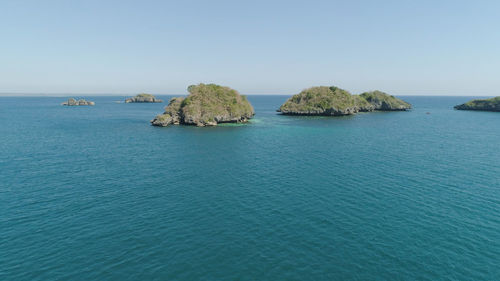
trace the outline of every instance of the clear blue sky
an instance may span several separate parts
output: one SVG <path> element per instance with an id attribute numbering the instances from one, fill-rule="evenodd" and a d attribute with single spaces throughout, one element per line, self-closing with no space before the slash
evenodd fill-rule
<path id="1" fill-rule="evenodd" d="M 105 1 L 48 1 L 0 0 L 0 93 L 82 93 L 127 94 L 142 92 L 161 94 L 183 94 L 188 85 L 203 82 L 211 82 L 230 86 L 245 94 L 293 94 L 307 87 L 318 85 L 336 85 L 356 93 L 367 90 L 378 89 L 397 95 L 500 95 L 500 3 L 496 1 L 247 1 Z"/>

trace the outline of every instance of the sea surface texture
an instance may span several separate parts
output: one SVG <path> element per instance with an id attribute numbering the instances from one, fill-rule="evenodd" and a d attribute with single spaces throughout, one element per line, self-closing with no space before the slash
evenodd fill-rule
<path id="1" fill-rule="evenodd" d="M 275 111 L 287 98 L 283 96 L 249 96 L 257 114 L 250 124 L 204 128 L 176 126 L 162 128 L 150 126 L 149 122 L 166 104 L 127 104 L 114 102 L 126 97 L 85 97 L 97 103 L 92 107 L 65 107 L 60 105 L 66 98 L 42 97 L 0 98 L 0 280 L 500 280 L 500 113 L 457 111 L 452 106 L 468 101 L 472 97 L 402 97 L 415 106 L 410 112 L 363 113 L 347 117 L 303 117 L 278 115 Z"/>

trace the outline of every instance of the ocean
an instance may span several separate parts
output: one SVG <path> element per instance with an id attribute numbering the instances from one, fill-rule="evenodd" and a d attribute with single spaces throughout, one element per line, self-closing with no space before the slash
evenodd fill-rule
<path id="1" fill-rule="evenodd" d="M 152 127 L 149 122 L 166 104 L 123 104 L 124 96 L 86 97 L 97 104 L 92 107 L 65 107 L 60 105 L 67 97 L 1 97 L 0 103 L 0 280 L 500 280 L 500 113 L 453 110 L 453 106 L 468 101 L 473 97 L 400 97 L 414 105 L 412 111 L 363 113 L 346 117 L 303 117 L 278 115 L 275 110 L 288 98 L 284 96 L 248 96 L 257 114 L 250 123 L 200 128 L 189 126 Z"/>

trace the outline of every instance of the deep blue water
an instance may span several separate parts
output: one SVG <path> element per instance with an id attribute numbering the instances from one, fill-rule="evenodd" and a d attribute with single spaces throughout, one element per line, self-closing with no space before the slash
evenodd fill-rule
<path id="1" fill-rule="evenodd" d="M 249 125 L 203 128 L 174 126 L 165 128 L 151 127 L 149 122 L 166 104 L 117 104 L 125 97 L 88 97 L 97 102 L 95 107 L 64 107 L 59 105 L 66 98 L 0 98 L 0 280 L 500 280 L 500 113 L 456 111 L 451 106 L 467 101 L 471 97 L 403 97 L 415 107 L 410 112 L 366 113 L 350 117 L 293 117 L 276 115 L 275 109 L 287 98 L 282 96 L 249 96 L 257 115 Z"/>

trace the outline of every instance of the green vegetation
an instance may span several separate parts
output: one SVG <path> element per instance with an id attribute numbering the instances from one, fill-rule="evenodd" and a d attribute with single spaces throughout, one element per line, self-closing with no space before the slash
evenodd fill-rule
<path id="1" fill-rule="evenodd" d="M 225 87 L 214 84 L 201 84 L 188 87 L 190 94 L 186 97 L 182 103 L 182 114 L 189 119 L 198 119 L 204 122 L 212 122 L 221 119 L 228 119 L 230 120 L 244 116 L 252 117 L 254 111 L 250 103 L 235 90 L 228 87 Z"/>
<path id="2" fill-rule="evenodd" d="M 278 111 L 283 114 L 294 115 L 347 115 L 354 114 L 361 111 L 368 111 L 379 110 L 383 111 L 396 110 L 405 110 L 412 107 L 408 103 L 379 91 L 368 92 L 360 95 L 352 95 L 347 91 L 334 86 L 327 87 L 325 86 L 320 86 L 307 89 L 298 94 L 293 96 L 284 103 Z"/>
<path id="3" fill-rule="evenodd" d="M 145 93 L 141 93 L 137 95 L 136 96 L 136 97 L 147 98 L 155 98 L 155 96 L 150 94 Z"/>
<path id="4" fill-rule="evenodd" d="M 468 110 L 489 111 L 500 111 L 500 96 L 495 98 L 487 99 L 478 99 L 470 101 L 461 105 L 458 105 L 454 107 L 455 109 L 460 110 Z"/>
<path id="5" fill-rule="evenodd" d="M 411 108 L 410 104 L 404 101 L 393 96 L 380 91 L 373 91 L 369 92 L 361 93 L 360 97 L 364 99 L 374 107 L 373 110 L 387 111 L 391 111 L 406 110 Z"/>
<path id="6" fill-rule="evenodd" d="M 192 85 L 188 87 L 189 95 L 185 98 L 173 98 L 165 109 L 164 115 L 169 115 L 174 120 L 178 119 L 179 123 L 197 125 L 197 126 L 216 125 L 219 123 L 232 122 L 245 122 L 254 116 L 254 109 L 248 101 L 245 96 L 240 95 L 237 91 L 228 87 L 221 86 L 214 84 L 199 84 L 197 85 Z M 153 125 L 164 126 L 169 125 L 161 120 L 168 120 L 156 117 L 152 122 Z"/>
<path id="7" fill-rule="evenodd" d="M 69 106 L 94 106 L 95 104 L 94 102 L 90 101 L 86 101 L 85 99 L 81 99 L 77 101 L 77 100 L 73 98 L 69 98 L 67 102 L 63 102 L 62 105 Z"/>
<path id="8" fill-rule="evenodd" d="M 373 111 L 374 110 L 374 106 L 364 98 L 358 95 L 353 95 L 352 97 L 354 98 L 356 107 L 357 107 L 358 111 L 363 112 Z"/>
<path id="9" fill-rule="evenodd" d="M 354 113 L 351 109 L 355 108 L 358 101 L 348 91 L 335 87 L 320 86 L 318 87 L 312 87 L 304 90 L 300 93 L 293 96 L 280 107 L 279 111 L 285 114 L 312 115 L 345 115 Z"/>
<path id="10" fill-rule="evenodd" d="M 153 95 L 145 93 L 142 93 L 135 96 L 136 97 L 129 98 L 125 100 L 125 103 L 159 103 L 163 102 L 162 100 L 158 99 Z"/>
<path id="11" fill-rule="evenodd" d="M 183 97 L 173 97 L 169 102 L 168 106 L 166 107 L 165 108 L 165 113 L 172 115 L 176 114 L 180 111 L 181 107 L 185 100 Z"/>

